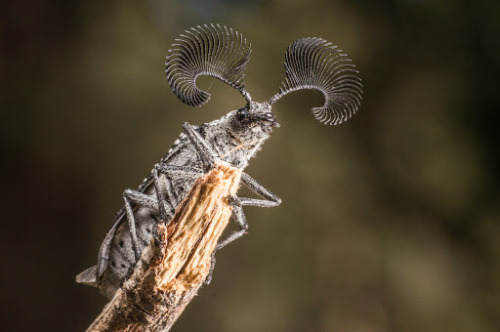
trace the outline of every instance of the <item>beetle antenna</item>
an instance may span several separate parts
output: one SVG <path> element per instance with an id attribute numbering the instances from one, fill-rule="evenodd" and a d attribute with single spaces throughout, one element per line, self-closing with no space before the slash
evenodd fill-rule
<path id="1" fill-rule="evenodd" d="M 362 86 L 361 79 L 357 76 L 358 72 L 346 54 L 326 40 L 314 36 L 300 39 L 289 45 L 285 54 L 285 79 L 282 83 L 279 92 L 270 99 L 269 103 L 272 104 L 288 93 L 303 89 L 313 89 L 322 92 L 326 100 L 322 107 L 314 107 L 311 111 L 317 120 L 325 124 L 339 124 L 351 118 L 358 108 L 362 99 Z"/>
<path id="2" fill-rule="evenodd" d="M 201 106 L 210 100 L 210 94 L 199 89 L 196 84 L 196 79 L 200 76 L 206 75 L 216 78 L 238 90 L 249 103 L 251 99 L 249 93 L 245 90 L 244 71 L 250 57 L 251 46 L 239 31 L 216 24 L 205 25 L 184 31 L 176 41 L 168 52 L 166 59 L 166 77 L 173 92 L 183 102 L 191 106 Z"/>

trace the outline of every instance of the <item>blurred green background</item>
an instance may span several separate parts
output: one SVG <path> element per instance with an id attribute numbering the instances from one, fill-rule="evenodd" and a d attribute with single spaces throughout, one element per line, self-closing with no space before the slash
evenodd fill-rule
<path id="1" fill-rule="evenodd" d="M 270 209 L 246 208 L 250 234 L 219 253 L 213 283 L 202 290 L 173 329 L 177 331 L 500 331 L 500 177 L 498 76 L 500 72 L 500 1 L 450 1 L 410 0 L 388 1 L 181 0 L 117 1 L 49 0 L 44 2 L 28 1 L 4 3 L 1 15 L 0 84 L 2 162 L 1 171 L 2 196 L 0 200 L 2 259 L 2 326 L 13 331 L 83 331 L 107 302 L 93 289 L 73 283 L 76 274 L 96 262 L 97 249 L 121 204 L 122 190 L 136 187 L 177 138 L 184 120 L 194 124 L 212 120 L 244 104 L 237 92 L 217 81 L 211 88 L 212 100 L 200 110 L 184 106 L 170 91 L 164 77 L 164 59 L 170 44 L 179 33 L 193 25 L 216 22 L 236 28 L 252 42 L 253 52 L 247 70 L 247 88 L 256 101 L 265 101 L 276 92 L 283 77 L 283 54 L 288 44 L 301 37 L 318 36 L 338 44 L 358 65 L 365 88 L 364 102 L 358 114 L 347 123 L 333 128 L 315 122 L 308 109 L 324 103 L 319 92 L 296 92 L 273 107 L 281 125 L 246 171 L 284 199 L 281 207 Z"/>

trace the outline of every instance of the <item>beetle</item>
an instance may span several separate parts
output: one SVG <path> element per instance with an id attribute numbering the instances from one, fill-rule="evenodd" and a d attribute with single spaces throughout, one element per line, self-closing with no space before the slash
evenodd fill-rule
<path id="1" fill-rule="evenodd" d="M 243 170 L 270 136 L 274 128 L 279 126 L 272 111 L 273 104 L 288 93 L 303 89 L 319 90 L 325 97 L 324 106 L 312 108 L 312 113 L 317 120 L 325 124 L 339 124 L 345 122 L 357 111 L 362 99 L 362 85 L 356 69 L 349 58 L 338 48 L 326 40 L 315 37 L 301 38 L 289 45 L 285 53 L 285 76 L 278 93 L 265 102 L 254 102 L 245 87 L 244 70 L 250 58 L 251 46 L 238 30 L 215 24 L 189 28 L 175 40 L 166 58 L 166 76 L 173 93 L 184 103 L 191 106 L 200 106 L 209 101 L 210 93 L 198 89 L 195 79 L 204 75 L 216 78 L 236 89 L 245 98 L 245 104 L 237 110 L 233 110 L 221 118 L 198 126 L 184 123 L 184 130 L 168 152 L 156 165 L 137 190 L 126 189 L 123 194 L 124 205 L 107 234 L 99 250 L 97 264 L 77 275 L 77 282 L 95 286 L 109 299 L 130 275 L 143 250 L 151 241 L 160 222 L 168 223 L 174 214 L 176 207 L 187 195 L 196 179 L 214 166 L 217 159 Z M 233 209 L 232 217 L 238 226 L 237 230 L 218 243 L 216 251 L 243 235 L 248 227 L 242 206 L 272 207 L 280 205 L 281 199 L 243 171 L 240 181 L 261 198 L 231 197 L 230 202 Z"/>

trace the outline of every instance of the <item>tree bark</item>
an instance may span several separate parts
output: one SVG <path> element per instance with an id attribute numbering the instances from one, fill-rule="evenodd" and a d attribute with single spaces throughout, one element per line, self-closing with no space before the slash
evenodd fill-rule
<path id="1" fill-rule="evenodd" d="M 232 209 L 228 202 L 229 195 L 235 195 L 239 185 L 241 171 L 226 164 L 220 164 L 196 181 L 191 191 L 184 201 L 178 205 L 175 215 L 167 225 L 159 224 L 158 233 L 162 244 L 157 245 L 153 242 L 144 249 L 132 275 L 116 293 L 111 301 L 106 305 L 101 313 L 86 331 L 168 331 L 197 293 L 210 271 L 212 253 L 230 218 Z"/>

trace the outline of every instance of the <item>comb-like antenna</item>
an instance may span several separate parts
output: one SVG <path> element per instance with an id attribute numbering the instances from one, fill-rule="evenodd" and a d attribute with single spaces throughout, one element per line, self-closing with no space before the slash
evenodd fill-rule
<path id="1" fill-rule="evenodd" d="M 183 102 L 191 106 L 201 106 L 210 100 L 210 94 L 197 88 L 196 81 L 198 76 L 207 75 L 217 78 L 236 89 L 246 98 L 247 102 L 251 102 L 251 97 L 245 89 L 244 71 L 251 52 L 251 46 L 241 34 L 233 29 L 218 25 L 204 25 L 184 31 L 176 41 L 168 52 L 166 59 L 166 77 L 173 92 Z"/>
<path id="2" fill-rule="evenodd" d="M 268 103 L 272 104 L 290 92 L 302 89 L 313 89 L 322 92 L 325 98 L 324 106 L 312 108 L 312 112 L 317 120 L 325 124 L 339 124 L 347 120 L 358 110 L 362 97 L 362 88 L 361 79 L 357 76 L 358 72 L 347 55 L 335 46 L 323 39 L 315 37 L 307 37 L 296 41 L 289 46 L 285 54 L 285 79 L 281 85 L 279 93 L 272 97 Z"/>

